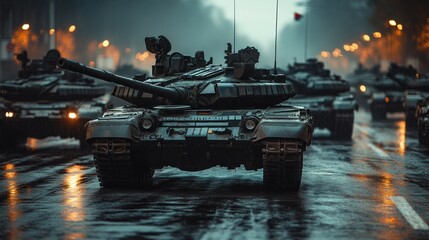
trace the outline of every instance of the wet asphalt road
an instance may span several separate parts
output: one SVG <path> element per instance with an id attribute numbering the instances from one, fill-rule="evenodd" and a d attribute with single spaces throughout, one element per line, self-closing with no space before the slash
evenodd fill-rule
<path id="1" fill-rule="evenodd" d="M 91 156 L 76 149 L 78 142 L 67 139 L 61 140 L 54 138 L 44 142 L 34 141 L 26 145 L 34 150 L 14 153 L 4 153 L 0 155 L 1 172 L 0 177 L 0 239 L 42 239 L 49 238 L 72 239 L 130 239 L 134 238 L 157 239 L 429 239 L 429 149 L 419 146 L 416 131 L 407 129 L 402 115 L 390 115 L 387 121 L 372 123 L 368 113 L 361 111 L 356 116 L 353 141 L 338 142 L 327 139 L 327 132 L 318 131 L 311 147 L 304 155 L 304 166 L 302 183 L 300 192 L 291 194 L 275 194 L 262 192 L 262 171 L 228 170 L 221 168 L 214 168 L 199 172 L 185 172 L 172 168 L 165 168 L 156 172 L 153 185 L 149 190 L 126 189 L 116 190 L 103 189 L 99 187 Z"/>

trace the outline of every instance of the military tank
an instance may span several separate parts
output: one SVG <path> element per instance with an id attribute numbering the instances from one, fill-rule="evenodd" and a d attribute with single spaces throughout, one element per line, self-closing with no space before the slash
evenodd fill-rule
<path id="1" fill-rule="evenodd" d="M 312 118 L 307 108 L 288 105 L 278 105 L 296 94 L 288 83 L 274 82 L 269 70 L 255 68 L 260 53 L 253 47 L 245 48 L 233 54 L 229 43 L 226 52 L 226 67 L 211 64 L 205 60 L 203 51 L 197 51 L 193 57 L 174 52 L 170 54 L 171 44 L 164 36 L 145 38 L 147 51 L 155 54 L 156 61 L 152 68 L 153 77 L 147 78 L 142 76 L 131 79 L 108 72 L 86 66 L 72 60 L 60 59 L 58 63 L 59 67 L 118 84 L 113 90 L 112 94 L 133 104 L 109 110 L 101 117 L 87 123 L 87 140 L 94 156 L 100 186 L 110 187 L 143 185 L 152 179 L 155 169 L 171 166 L 187 171 L 197 171 L 220 165 L 232 169 L 243 165 L 248 170 L 255 170 L 263 168 L 263 185 L 265 189 L 277 191 L 297 191 L 300 187 L 304 151 L 311 141 L 313 130 Z"/>
<path id="2" fill-rule="evenodd" d="M 417 122 L 416 118 L 417 118 L 416 112 L 418 108 L 419 104 L 424 102 L 426 97 L 429 97 L 429 76 L 425 75 L 421 75 L 417 74 L 415 79 L 411 78 L 407 85 L 407 89 L 405 92 L 404 100 L 404 104 L 406 116 L 406 120 L 407 126 L 416 126 Z"/>
<path id="3" fill-rule="evenodd" d="M 110 107 L 110 95 L 106 93 L 106 88 L 95 83 L 94 79 L 84 78 L 82 74 L 61 70 L 56 67 L 56 63 L 61 56 L 58 50 L 52 48 L 42 59 L 28 60 L 26 50 L 16 56 L 21 63 L 21 69 L 18 74 L 18 79 L 3 81 L 0 85 L 0 146 L 5 149 L 11 148 L 25 141 L 27 137 L 44 138 L 49 136 L 72 137 L 80 140 L 82 149 L 86 146 L 84 123 L 99 116 Z"/>
<path id="4" fill-rule="evenodd" d="M 405 100 L 404 93 L 409 86 L 409 82 L 416 77 L 417 71 L 413 68 L 400 66 L 392 62 L 387 73 L 381 74 L 368 83 L 367 89 L 371 92 L 370 99 L 368 100 L 370 108 L 372 119 L 377 120 L 381 120 L 386 119 L 388 113 L 405 112 L 404 102 Z M 412 116 L 411 112 L 407 118 Z"/>
<path id="5" fill-rule="evenodd" d="M 429 146 L 429 96 L 425 96 L 424 100 L 420 100 L 417 102 L 416 109 L 415 117 L 417 118 L 418 135 L 419 143 L 426 146 Z"/>
<path id="6" fill-rule="evenodd" d="M 357 103 L 350 91 L 349 84 L 338 76 L 331 76 L 330 71 L 324 68 L 324 64 L 316 59 L 309 59 L 303 63 L 295 63 L 289 66 L 285 73 L 288 81 L 291 82 L 297 94 L 294 98 L 287 101 L 289 103 L 304 106 L 310 109 L 311 113 L 314 118 L 314 125 L 318 128 L 325 128 L 330 130 L 332 139 L 352 139 L 354 119 L 354 111 L 359 109 Z"/>
<path id="7" fill-rule="evenodd" d="M 369 111 L 368 99 L 370 98 L 371 94 L 371 90 L 368 84 L 375 80 L 374 79 L 381 74 L 380 69 L 381 66 L 377 64 L 372 67 L 368 68 L 363 66 L 360 62 L 357 67 L 352 74 L 348 75 L 346 78 L 350 85 L 352 94 L 353 94 L 358 104 L 360 109 L 364 109 Z"/>

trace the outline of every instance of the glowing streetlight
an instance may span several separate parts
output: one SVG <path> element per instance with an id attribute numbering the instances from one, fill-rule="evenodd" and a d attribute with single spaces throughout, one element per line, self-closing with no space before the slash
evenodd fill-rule
<path id="1" fill-rule="evenodd" d="M 397 29 L 401 31 L 403 30 L 403 28 L 402 24 L 397 24 Z"/>
<path id="2" fill-rule="evenodd" d="M 362 37 L 364 41 L 368 41 L 367 42 L 371 40 L 369 39 L 371 39 L 369 35 L 365 34 L 362 36 Z"/>
<path id="3" fill-rule="evenodd" d="M 396 26 L 397 24 L 395 20 L 389 20 L 388 22 L 390 26 Z"/>
<path id="4" fill-rule="evenodd" d="M 346 45 L 343 45 L 344 50 L 346 51 L 350 51 L 351 49 L 349 45 L 348 44 L 344 44 Z"/>
<path id="5" fill-rule="evenodd" d="M 142 53 L 138 52 L 135 56 L 135 59 L 142 62 L 147 58 L 149 57 L 149 52 L 146 51 Z"/>
<path id="6" fill-rule="evenodd" d="M 26 23 L 22 25 L 22 30 L 28 30 L 30 27 L 31 26 L 27 23 Z"/>
<path id="7" fill-rule="evenodd" d="M 110 43 L 109 42 L 108 40 L 104 40 L 102 43 L 103 48 L 104 47 L 108 47 Z"/>
<path id="8" fill-rule="evenodd" d="M 351 53 L 352 52 L 353 52 L 357 50 L 358 50 L 359 47 L 357 43 L 351 43 L 353 44 L 349 45 Z"/>
<path id="9" fill-rule="evenodd" d="M 339 48 L 335 48 L 332 52 L 332 56 L 335 57 L 341 57 L 342 56 L 341 51 Z"/>
<path id="10" fill-rule="evenodd" d="M 321 57 L 325 58 L 330 57 L 331 53 L 330 55 L 330 52 L 326 51 L 322 51 L 321 53 Z"/>
<path id="11" fill-rule="evenodd" d="M 379 32 L 374 32 L 373 35 L 374 38 L 381 38 L 382 36 L 383 35 Z"/>
<path id="12" fill-rule="evenodd" d="M 72 33 L 73 32 L 75 32 L 76 28 L 76 26 L 75 25 L 71 25 L 68 30 L 68 31 Z"/>
<path id="13" fill-rule="evenodd" d="M 49 35 L 51 35 L 51 36 L 55 34 L 55 28 L 54 30 L 53 28 L 49 30 Z"/>

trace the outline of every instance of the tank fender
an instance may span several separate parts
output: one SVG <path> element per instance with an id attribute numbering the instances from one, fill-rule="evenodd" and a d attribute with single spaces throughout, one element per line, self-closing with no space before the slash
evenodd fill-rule
<path id="1" fill-rule="evenodd" d="M 375 93 L 373 94 L 372 95 L 371 100 L 374 102 L 384 102 L 386 95 L 385 93 Z"/>
<path id="2" fill-rule="evenodd" d="M 287 120 L 273 119 L 263 119 L 257 126 L 253 135 L 252 138 L 254 142 L 260 141 L 266 139 L 272 138 L 283 139 L 297 139 L 301 140 L 307 144 L 305 145 L 309 145 L 312 137 L 313 129 L 309 123 L 302 121 L 298 120 L 294 121 Z"/>
<path id="3" fill-rule="evenodd" d="M 140 116 L 133 116 L 126 119 L 122 119 L 120 120 L 116 119 L 112 120 L 104 119 L 98 119 L 90 121 L 85 125 L 86 129 L 86 139 L 89 140 L 95 138 L 124 138 L 129 139 L 137 142 L 140 136 L 139 123 Z"/>

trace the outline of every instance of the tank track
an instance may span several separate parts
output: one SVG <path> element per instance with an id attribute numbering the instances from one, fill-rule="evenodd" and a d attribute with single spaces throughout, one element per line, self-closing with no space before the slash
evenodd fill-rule
<path id="1" fill-rule="evenodd" d="M 264 190 L 273 191 L 298 191 L 300 187 L 302 174 L 303 155 L 302 146 L 302 142 L 298 141 L 286 141 L 280 140 L 278 141 L 267 141 L 262 143 L 263 176 L 263 184 Z"/>
<path id="2" fill-rule="evenodd" d="M 429 146 L 429 124 L 424 122 L 423 121 L 423 126 L 419 127 L 420 129 L 418 131 L 419 142 L 420 144 L 425 146 Z"/>
<path id="3" fill-rule="evenodd" d="M 146 184 L 153 176 L 154 170 L 148 166 L 145 166 L 143 159 L 137 159 L 137 155 L 133 153 L 131 140 L 126 139 L 95 139 L 90 142 L 91 150 L 93 155 L 98 178 L 101 187 L 131 187 Z"/>
<path id="4" fill-rule="evenodd" d="M 408 108 L 406 112 L 405 111 L 406 117 L 406 126 L 410 126 L 414 127 L 417 126 L 417 120 L 415 116 L 415 111 L 410 111 Z"/>
<path id="5" fill-rule="evenodd" d="M 378 103 L 374 104 L 374 102 L 370 107 L 371 111 L 371 115 L 373 120 L 385 120 L 387 117 L 387 110 L 385 105 L 383 102 L 382 104 Z"/>
<path id="6" fill-rule="evenodd" d="M 331 130 L 331 138 L 334 139 L 339 139 L 350 140 L 352 137 L 353 132 L 354 116 L 354 112 L 352 111 L 340 111 L 335 113 L 335 117 L 333 126 Z"/>

